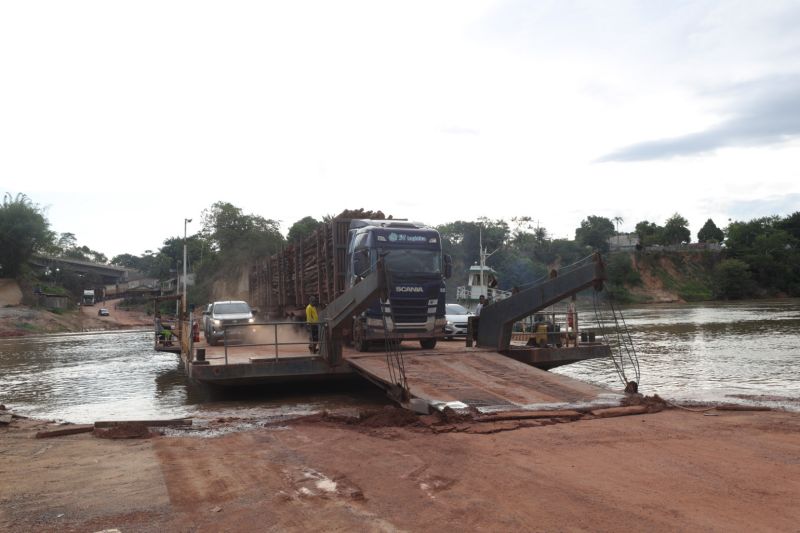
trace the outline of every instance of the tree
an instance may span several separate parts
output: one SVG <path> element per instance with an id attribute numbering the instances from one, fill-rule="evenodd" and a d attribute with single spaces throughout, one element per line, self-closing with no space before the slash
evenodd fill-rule
<path id="1" fill-rule="evenodd" d="M 677 213 L 674 213 L 665 223 L 663 237 L 665 244 L 670 244 L 674 245 L 691 242 L 691 234 L 688 228 L 688 221 L 683 217 Z"/>
<path id="2" fill-rule="evenodd" d="M 776 226 L 792 235 L 795 239 L 800 240 L 800 211 L 797 211 L 776 223 Z"/>
<path id="3" fill-rule="evenodd" d="M 313 233 L 318 228 L 321 223 L 312 217 L 311 216 L 307 216 L 295 222 L 290 228 L 287 235 L 287 242 L 293 242 L 302 240 Z"/>
<path id="4" fill-rule="evenodd" d="M 49 229 L 49 223 L 39 206 L 35 204 L 25 195 L 21 193 L 13 198 L 10 193 L 6 193 L 0 208 L 0 277 L 16 277 L 20 272 L 22 267 L 34 253 L 43 250 L 52 245 L 53 234 Z"/>
<path id="5" fill-rule="evenodd" d="M 643 246 L 650 246 L 663 244 L 663 234 L 664 228 L 655 223 L 644 220 L 636 224 L 635 231 L 639 239 L 640 244 Z"/>
<path id="6" fill-rule="evenodd" d="M 704 243 L 709 242 L 722 242 L 724 239 L 724 232 L 716 226 L 712 219 L 709 218 L 697 234 L 698 242 Z"/>
<path id="7" fill-rule="evenodd" d="M 284 240 L 279 230 L 279 223 L 270 219 L 265 219 L 261 216 L 244 214 L 241 209 L 227 202 L 216 202 L 208 209 L 203 211 L 203 227 L 202 232 L 214 249 L 224 255 L 233 254 L 245 257 L 257 257 L 271 254 L 278 250 Z"/>
<path id="8" fill-rule="evenodd" d="M 740 299 L 751 295 L 753 291 L 753 285 L 748 265 L 744 262 L 737 259 L 725 259 L 718 264 L 714 269 L 715 291 L 716 298 L 731 299 Z"/>
<path id="9" fill-rule="evenodd" d="M 618 235 L 619 233 L 619 232 L 618 228 L 620 223 L 624 222 L 624 218 L 620 216 L 616 216 L 612 219 L 615 225 L 615 230 Z"/>
<path id="10" fill-rule="evenodd" d="M 580 227 L 576 229 L 575 235 L 576 239 L 581 245 L 590 247 L 601 252 L 607 252 L 609 248 L 609 238 L 613 236 L 615 232 L 613 221 L 605 217 L 595 216 L 589 216 L 582 221 Z"/>

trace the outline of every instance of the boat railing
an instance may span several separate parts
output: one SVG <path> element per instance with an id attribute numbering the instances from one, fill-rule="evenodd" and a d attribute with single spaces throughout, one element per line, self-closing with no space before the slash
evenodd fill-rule
<path id="1" fill-rule="evenodd" d="M 509 297 L 512 293 L 509 291 L 495 288 L 476 286 L 461 286 L 457 288 L 456 296 L 457 300 L 462 301 L 478 300 L 482 295 L 493 301 L 501 300 Z"/>

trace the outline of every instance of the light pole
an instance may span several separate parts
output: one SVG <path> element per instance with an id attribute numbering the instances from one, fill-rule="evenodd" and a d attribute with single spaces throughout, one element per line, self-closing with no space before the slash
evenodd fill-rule
<path id="1" fill-rule="evenodd" d="M 183 292 L 184 298 L 186 298 L 187 286 L 187 246 L 186 242 L 187 236 L 187 224 L 193 221 L 191 219 L 184 219 L 184 228 L 183 251 Z"/>

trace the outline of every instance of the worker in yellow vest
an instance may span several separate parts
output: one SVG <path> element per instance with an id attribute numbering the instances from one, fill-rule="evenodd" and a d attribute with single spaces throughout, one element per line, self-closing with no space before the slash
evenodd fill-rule
<path id="1" fill-rule="evenodd" d="M 318 350 L 317 346 L 319 341 L 319 322 L 317 306 L 318 302 L 316 296 L 311 296 L 310 301 L 305 310 L 306 314 L 306 320 L 310 335 L 309 351 L 316 354 Z"/>

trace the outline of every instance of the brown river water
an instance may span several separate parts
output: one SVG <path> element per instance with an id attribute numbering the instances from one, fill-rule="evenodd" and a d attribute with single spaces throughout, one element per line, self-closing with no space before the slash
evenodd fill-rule
<path id="1" fill-rule="evenodd" d="M 327 409 L 378 407 L 388 403 L 379 389 L 358 380 L 323 386 L 259 387 L 229 391 L 213 389 L 187 381 L 177 355 L 153 351 L 150 331 L 133 332 L 91 333 L 0 339 L 0 402 L 16 413 L 34 417 L 85 423 L 100 420 L 190 417 L 203 418 L 233 416 L 244 419 L 279 419 L 318 412 Z M 800 410 L 800 299 L 709 304 L 655 305 L 622 309 L 641 370 L 640 391 L 684 403 L 725 401 Z M 612 360 L 601 359 L 561 367 L 554 372 L 619 390 L 622 386 Z M 582 312 L 584 322 L 590 310 Z"/>

